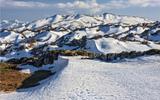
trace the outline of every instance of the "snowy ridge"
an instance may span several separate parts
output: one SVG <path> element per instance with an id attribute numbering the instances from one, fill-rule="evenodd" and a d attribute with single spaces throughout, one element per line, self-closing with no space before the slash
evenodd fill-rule
<path id="1" fill-rule="evenodd" d="M 95 52 L 105 53 L 127 51 L 135 50 L 136 51 L 142 50 L 155 49 L 159 48 L 159 44 L 160 40 L 159 35 L 160 37 L 160 24 L 158 21 L 156 22 L 143 18 L 138 17 L 114 15 L 115 14 L 104 13 L 106 14 L 92 16 L 88 15 L 79 15 L 81 14 L 73 15 L 56 15 L 46 18 L 34 21 L 30 23 L 17 24 L 21 22 L 17 21 L 7 26 L 4 24 L 2 24 L 2 28 L 0 34 L 0 50 L 6 50 L 6 47 L 8 52 L 11 52 L 14 47 L 18 48 L 24 45 L 26 49 L 31 49 L 40 45 L 48 44 L 48 47 L 52 49 L 67 49 L 65 48 L 71 49 L 75 48 L 80 49 L 84 49 Z M 8 23 L 10 22 L 4 21 L 2 23 Z M 85 41 L 81 38 L 86 37 Z M 148 44 L 141 44 L 145 42 Z M 90 47 L 92 43 L 94 46 Z"/>

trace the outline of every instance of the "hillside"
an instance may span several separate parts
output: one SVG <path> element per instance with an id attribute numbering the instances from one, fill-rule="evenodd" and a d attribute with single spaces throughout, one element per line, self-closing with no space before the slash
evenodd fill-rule
<path id="1" fill-rule="evenodd" d="M 29 23 L 23 24 L 18 21 L 15 22 L 11 21 L 2 21 L 2 25 L 0 34 L 0 50 L 2 51 L 4 50 L 11 54 L 11 48 L 16 50 L 23 46 L 24 50 L 28 50 L 32 49 L 41 45 L 47 45 L 48 48 L 53 49 L 82 49 L 88 50 L 92 52 L 107 53 L 113 52 L 130 51 L 137 51 L 160 48 L 159 44 L 160 40 L 160 28 L 159 30 L 160 24 L 158 21 L 154 22 L 144 18 L 136 17 L 122 16 L 118 15 L 118 16 L 112 14 L 104 13 L 106 14 L 96 16 L 82 15 L 55 15 L 47 18 L 34 21 Z"/>

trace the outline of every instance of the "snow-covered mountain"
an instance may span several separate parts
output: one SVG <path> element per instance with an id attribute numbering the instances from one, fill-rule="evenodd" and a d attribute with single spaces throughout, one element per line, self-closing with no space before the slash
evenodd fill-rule
<path id="1" fill-rule="evenodd" d="M 25 26 L 26 23 L 20 22 L 22 21 L 14 20 L 2 20 L 0 24 L 0 29 L 5 29 L 16 28 Z"/>
<path id="2" fill-rule="evenodd" d="M 103 13 L 105 14 L 93 16 L 76 14 L 78 15 L 56 15 L 46 18 L 33 21 L 29 23 L 22 23 L 17 20 L 13 21 L 9 21 L 5 20 L 1 22 L 0 43 L 0 50 L 7 50 L 11 53 L 14 47 L 18 48 L 23 45 L 27 49 L 32 49 L 37 46 L 47 44 L 48 47 L 52 49 L 84 49 L 92 52 L 105 53 L 111 53 L 125 51 L 142 51 L 147 50 L 153 48 L 160 48 L 159 41 L 160 43 L 160 22 L 156 21 L 156 22 L 151 20 L 139 17 L 129 16 L 113 15 L 115 14 Z"/>
<path id="3" fill-rule="evenodd" d="M 38 81 L 37 83 L 28 83 L 29 87 L 36 86 L 34 88 L 18 90 L 12 93 L 0 93 L 0 97 L 4 100 L 32 100 L 30 99 L 39 100 L 57 100 L 61 99 L 66 100 L 107 100 L 118 100 L 116 99 L 125 100 L 143 100 L 141 99 L 150 100 L 159 100 L 159 84 L 160 82 L 159 75 L 160 56 L 155 54 L 160 54 L 160 22 L 139 17 L 131 16 L 113 15 L 115 14 L 103 13 L 105 14 L 92 16 L 90 15 L 56 15 L 42 19 L 39 19 L 28 23 L 23 23 L 17 20 L 15 21 L 9 21 L 5 20 L 1 22 L 0 29 L 0 62 L 17 65 L 21 69 L 18 73 L 28 73 L 32 75 L 37 71 L 47 70 L 53 74 L 48 80 Z M 115 61 L 115 60 L 123 62 L 109 63 L 106 61 Z M 79 51 L 80 57 L 68 57 L 68 55 L 77 56 Z M 64 51 L 67 56 L 63 56 Z M 153 55 L 151 56 L 143 56 L 145 55 Z M 136 58 L 134 59 L 126 59 L 128 58 Z M 106 62 L 100 62 L 99 60 L 104 61 Z"/>

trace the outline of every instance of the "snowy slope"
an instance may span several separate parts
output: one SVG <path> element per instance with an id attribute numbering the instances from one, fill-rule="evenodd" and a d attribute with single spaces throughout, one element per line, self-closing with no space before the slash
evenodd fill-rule
<path id="1" fill-rule="evenodd" d="M 44 25 L 48 25 L 49 24 L 58 22 L 62 20 L 63 20 L 63 16 L 59 15 L 55 15 L 47 18 L 34 21 L 28 24 L 27 27 L 28 29 L 32 29 L 44 26 Z"/>
<path id="2" fill-rule="evenodd" d="M 54 76 L 51 76 L 48 80 L 44 80 L 40 86 L 36 87 L 26 90 L 18 90 L 17 92 L 9 93 L 6 94 L 2 93 L 0 95 L 0 100 L 159 100 L 160 98 L 160 78 L 159 80 L 160 74 L 160 57 L 158 56 L 150 56 L 146 57 L 142 57 L 130 60 L 127 60 L 123 62 L 113 63 L 107 63 L 98 61 L 88 60 L 83 60 L 79 58 L 81 57 L 62 57 L 59 61 L 55 67 L 55 68 L 59 66 L 60 63 L 61 65 L 61 66 L 65 68 L 59 69 L 59 71 L 61 70 L 62 71 Z M 64 64 L 65 62 L 66 67 L 62 65 Z M 66 60 L 69 59 L 69 61 Z M 154 62 L 154 67 L 153 65 Z"/>
<path id="3" fill-rule="evenodd" d="M 122 41 L 117 40 L 113 38 L 100 38 L 102 39 L 93 40 L 89 40 L 87 43 L 86 47 L 89 51 L 96 52 L 100 52 L 105 54 L 110 53 L 119 53 L 123 51 L 144 51 L 155 48 L 155 49 L 159 49 L 160 47 L 160 45 L 155 44 L 151 43 L 148 45 L 144 45 L 138 42 Z"/>
<path id="4" fill-rule="evenodd" d="M 140 17 L 142 18 L 139 17 L 133 16 L 127 16 L 117 15 L 109 13 L 105 13 L 102 15 L 101 16 L 103 20 L 104 18 L 105 22 L 110 23 L 123 23 L 132 25 L 135 24 L 142 23 L 146 23 L 144 22 L 148 23 L 153 22 L 151 20 Z"/>

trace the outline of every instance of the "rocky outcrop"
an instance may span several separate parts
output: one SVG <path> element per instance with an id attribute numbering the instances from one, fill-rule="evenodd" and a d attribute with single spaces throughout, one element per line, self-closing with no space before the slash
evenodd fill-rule
<path id="1" fill-rule="evenodd" d="M 134 51 L 126 52 L 116 53 L 102 54 L 95 54 L 95 53 L 90 55 L 89 58 L 92 59 L 98 59 L 103 61 L 107 61 L 108 63 L 108 61 L 119 60 L 126 58 L 134 58 L 146 55 L 160 55 L 160 50 L 158 49 L 151 49 L 151 50 L 140 52 Z"/>
<path id="2" fill-rule="evenodd" d="M 65 45 L 74 46 L 78 46 L 80 48 L 84 48 L 86 46 L 86 42 L 87 40 L 86 36 L 81 37 L 83 38 L 76 40 L 78 39 L 75 39 Z"/>
<path id="3" fill-rule="evenodd" d="M 73 32 L 69 33 L 63 36 L 59 39 L 56 41 L 56 43 L 59 47 L 63 47 L 65 45 L 70 46 L 74 46 L 80 48 L 84 48 L 86 44 L 87 38 L 86 36 L 81 37 L 83 38 L 77 39 L 72 39 L 74 35 L 75 34 L 77 33 L 71 33 Z"/>
<path id="4" fill-rule="evenodd" d="M 38 57 L 37 56 L 38 60 L 37 58 L 33 63 L 34 66 L 41 67 L 42 65 L 53 64 L 54 60 L 55 60 L 59 57 L 56 57 L 59 55 L 54 55 L 48 52 L 46 53 L 45 53 L 41 55 Z"/>
<path id="5" fill-rule="evenodd" d="M 15 59 L 11 59 L 5 62 L 8 62 L 6 63 L 18 64 L 22 64 L 26 65 L 27 64 L 32 65 L 37 67 L 41 67 L 41 66 L 49 64 L 53 64 L 54 62 L 54 60 L 58 60 L 58 54 L 56 53 L 52 54 L 54 53 L 47 52 L 43 52 L 41 55 L 32 57 L 29 58 L 25 57 L 18 59 L 13 58 Z"/>

